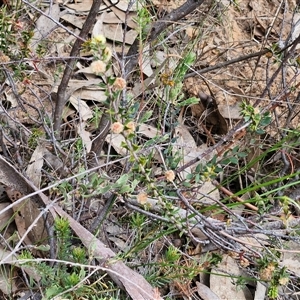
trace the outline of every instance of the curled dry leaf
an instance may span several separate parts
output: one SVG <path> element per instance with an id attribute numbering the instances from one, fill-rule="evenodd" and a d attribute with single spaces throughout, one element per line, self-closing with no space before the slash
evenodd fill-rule
<path id="1" fill-rule="evenodd" d="M 24 238 L 25 245 L 46 245 L 48 240 L 48 235 L 46 230 L 45 225 L 44 219 L 40 217 L 40 210 L 36 203 L 29 198 L 22 202 L 13 206 L 13 209 L 15 213 L 15 221 L 20 237 Z M 7 187 L 6 192 L 11 201 L 14 202 L 24 196 L 20 192 L 9 187 Z M 27 230 L 32 224 L 36 224 L 32 228 L 32 230 L 28 232 L 28 235 L 25 234 Z M 40 218 L 37 220 L 38 216 Z M 38 254 L 37 252 L 34 254 Z"/>
<path id="2" fill-rule="evenodd" d="M 91 136 L 91 133 L 85 130 L 86 124 L 85 122 L 82 122 L 76 126 L 76 131 L 81 138 L 84 145 L 86 149 L 87 153 L 89 153 L 91 151 L 92 143 L 90 136 Z"/>
<path id="3" fill-rule="evenodd" d="M 204 300 L 221 300 L 210 288 L 203 284 L 199 282 L 196 282 L 197 290 L 198 293 L 200 297 Z"/>
<path id="4" fill-rule="evenodd" d="M 179 124 L 175 129 L 174 133 L 174 137 L 178 138 L 177 139 L 173 144 L 173 151 L 174 155 L 182 155 L 184 159 L 180 160 L 179 166 L 183 166 L 184 165 L 188 162 L 190 161 L 189 154 L 193 152 L 197 149 L 197 146 L 195 141 L 193 137 L 190 133 L 187 127 L 183 124 Z M 191 173 L 192 169 L 187 167 L 184 171 L 179 173 L 179 174 L 182 179 L 185 179 L 187 175 Z"/>
<path id="5" fill-rule="evenodd" d="M 26 173 L 27 177 L 31 179 L 31 181 L 36 185 L 34 186 L 40 187 L 41 177 L 42 173 L 42 169 L 44 161 L 43 157 L 46 149 L 44 145 L 38 145 L 32 155 L 31 160 L 30 158 L 30 163 L 27 168 Z"/>

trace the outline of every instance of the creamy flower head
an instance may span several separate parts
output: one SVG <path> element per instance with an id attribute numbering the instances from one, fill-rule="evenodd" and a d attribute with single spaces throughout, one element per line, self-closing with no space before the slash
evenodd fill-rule
<path id="1" fill-rule="evenodd" d="M 114 90 L 119 90 L 119 91 L 123 90 L 126 86 L 126 82 L 123 78 L 119 77 L 117 77 L 114 82 L 113 87 Z"/>
<path id="2" fill-rule="evenodd" d="M 90 66 L 93 73 L 98 74 L 104 73 L 106 70 L 106 65 L 103 61 L 99 60 L 95 61 L 93 61 Z"/>
<path id="3" fill-rule="evenodd" d="M 116 134 L 117 134 L 121 133 L 124 129 L 124 125 L 119 122 L 116 122 L 112 124 L 111 127 L 111 131 Z"/>
<path id="4" fill-rule="evenodd" d="M 128 122 L 125 126 L 125 129 L 124 134 L 127 135 L 128 135 L 135 132 L 136 127 L 134 122 L 132 121 Z"/>
<path id="5" fill-rule="evenodd" d="M 282 285 L 285 285 L 289 282 L 289 278 L 287 277 L 283 277 L 279 279 L 279 283 Z"/>
<path id="6" fill-rule="evenodd" d="M 101 35 L 96 35 L 98 36 L 93 37 L 93 40 L 98 43 L 105 44 L 106 43 L 106 39 L 105 36 Z"/>
<path id="7" fill-rule="evenodd" d="M 165 172 L 165 177 L 167 181 L 172 182 L 173 182 L 175 178 L 175 174 L 174 171 L 170 170 L 169 170 Z"/>
<path id="8" fill-rule="evenodd" d="M 138 194 L 137 197 L 137 202 L 143 205 L 144 204 L 148 203 L 147 202 L 148 197 L 146 193 L 142 192 Z"/>

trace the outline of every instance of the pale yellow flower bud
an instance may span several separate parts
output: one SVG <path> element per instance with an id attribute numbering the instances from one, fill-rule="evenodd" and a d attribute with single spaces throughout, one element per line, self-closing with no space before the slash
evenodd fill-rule
<path id="1" fill-rule="evenodd" d="M 126 82 L 123 78 L 119 77 L 117 78 L 116 78 L 113 85 L 113 89 L 116 90 L 123 90 L 126 86 Z"/>
<path id="2" fill-rule="evenodd" d="M 172 182 L 173 182 L 175 178 L 175 174 L 174 171 L 170 170 L 169 170 L 165 172 L 165 177 L 167 181 Z"/>
<path id="3" fill-rule="evenodd" d="M 141 204 L 142 204 L 142 205 L 147 203 L 147 198 L 148 200 L 147 194 L 143 192 L 142 192 L 138 194 L 137 197 L 137 202 Z"/>
<path id="4" fill-rule="evenodd" d="M 127 135 L 128 135 L 135 132 L 136 127 L 134 122 L 132 121 L 128 122 L 125 126 L 125 129 L 124 134 Z"/>
<path id="5" fill-rule="evenodd" d="M 106 43 L 106 39 L 103 35 L 99 35 L 94 37 L 93 38 L 93 42 L 100 43 L 101 44 L 105 44 Z"/>
<path id="6" fill-rule="evenodd" d="M 285 285 L 289 282 L 289 278 L 287 277 L 283 277 L 279 279 L 279 283 L 282 285 Z"/>

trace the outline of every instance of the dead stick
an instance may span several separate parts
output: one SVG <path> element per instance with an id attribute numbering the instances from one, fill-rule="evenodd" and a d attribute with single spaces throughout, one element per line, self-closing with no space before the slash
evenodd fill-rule
<path id="1" fill-rule="evenodd" d="M 236 196 L 230 191 L 222 186 L 215 180 L 214 179 L 213 183 L 216 187 L 227 195 L 231 197 L 231 198 L 240 202 L 247 207 L 252 210 L 257 211 L 258 211 L 258 208 L 255 206 L 251 204 L 246 202 L 242 199 L 237 196 Z"/>

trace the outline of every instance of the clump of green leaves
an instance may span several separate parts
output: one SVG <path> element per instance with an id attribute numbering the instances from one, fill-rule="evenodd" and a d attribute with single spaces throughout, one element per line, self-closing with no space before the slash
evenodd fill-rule
<path id="1" fill-rule="evenodd" d="M 33 127 L 32 132 L 28 140 L 28 145 L 31 149 L 35 149 L 37 147 L 39 139 L 40 138 L 42 137 L 44 133 L 43 132 L 40 128 L 34 128 Z"/>
<path id="2" fill-rule="evenodd" d="M 184 183 L 187 187 L 191 186 L 192 183 L 197 183 L 214 180 L 222 170 L 222 169 L 217 162 L 217 156 L 214 156 L 211 161 L 204 164 L 198 164 L 195 170 L 196 171 L 192 173 L 187 175 L 186 182 Z"/>
<path id="3" fill-rule="evenodd" d="M 137 11 L 137 16 L 135 19 L 135 20 L 138 25 L 138 29 L 139 39 L 141 42 L 145 40 L 147 36 L 148 32 L 148 26 L 151 22 L 151 17 L 150 13 L 147 8 L 147 6 L 143 3 L 139 3 L 142 1 L 136 1 Z"/>
<path id="4" fill-rule="evenodd" d="M 241 105 L 242 109 L 242 114 L 244 118 L 245 121 L 248 122 L 250 121 L 251 123 L 249 127 L 250 131 L 255 132 L 259 134 L 263 134 L 265 131 L 262 129 L 266 126 L 271 123 L 271 117 L 269 112 L 267 112 L 261 113 L 259 109 L 249 104 L 245 101 L 243 101 Z"/>

